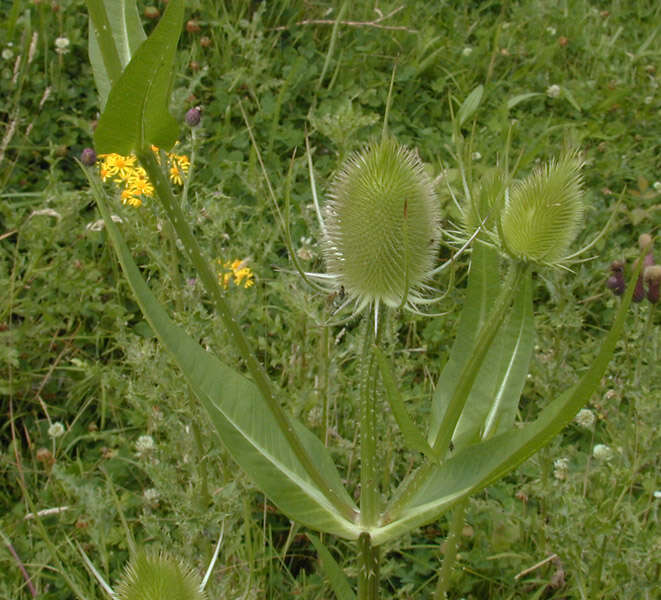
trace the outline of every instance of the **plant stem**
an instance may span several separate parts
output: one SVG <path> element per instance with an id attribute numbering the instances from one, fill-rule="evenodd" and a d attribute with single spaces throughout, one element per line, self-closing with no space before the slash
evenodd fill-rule
<path id="1" fill-rule="evenodd" d="M 434 597 L 434 600 L 446 600 L 450 581 L 450 577 L 456 560 L 459 537 L 463 528 L 465 511 L 468 503 L 467 498 L 457 504 L 453 512 L 448 535 L 445 544 L 444 556 Z"/>
<path id="2" fill-rule="evenodd" d="M 376 524 L 379 516 L 379 480 L 376 459 L 376 422 L 377 378 L 376 359 L 374 348 L 381 340 L 386 315 L 384 311 L 375 328 L 368 320 L 365 324 L 365 332 L 361 354 L 360 383 L 360 449 L 361 455 L 360 522 L 363 527 L 370 528 Z M 359 588 L 358 599 L 363 600 L 373 600 L 378 598 L 378 569 L 379 558 L 377 550 L 372 546 L 369 534 L 365 531 L 359 538 Z M 374 318 L 378 314 L 375 309 Z"/>
<path id="3" fill-rule="evenodd" d="M 525 263 L 516 262 L 511 265 L 505 281 L 491 311 L 476 340 L 473 353 L 463 368 L 454 392 L 444 415 L 439 432 L 432 446 L 438 460 L 442 461 L 448 449 L 457 423 L 485 357 L 505 317 L 514 296 L 518 292 L 520 281 L 529 268 Z M 390 522 L 396 519 L 401 510 L 424 484 L 435 469 L 437 463 L 429 458 L 415 473 L 400 485 L 386 511 L 386 520 Z"/>
<path id="4" fill-rule="evenodd" d="M 361 525 L 369 527 L 375 524 L 377 516 L 378 485 L 376 471 L 376 426 L 374 354 L 372 350 L 373 338 L 373 331 L 371 323 L 365 322 L 365 333 L 361 355 L 360 382 L 360 448 L 361 472 L 360 503 Z"/>
<path id="5" fill-rule="evenodd" d="M 352 522 L 356 521 L 356 513 L 352 506 L 338 495 L 331 487 L 317 468 L 296 434 L 290 421 L 282 409 L 273 391 L 272 385 L 263 368 L 254 357 L 244 333 L 232 315 L 216 275 L 202 255 L 201 250 L 184 216 L 179 204 L 173 195 L 167 178 L 152 151 L 147 150 L 137 153 L 139 161 L 147 173 L 168 216 L 169 220 L 182 243 L 185 252 L 196 269 L 202 283 L 213 302 L 218 314 L 230 337 L 234 343 L 248 370 L 275 419 L 279 428 L 310 478 L 333 506 L 343 517 Z"/>
<path id="6" fill-rule="evenodd" d="M 361 534 L 358 540 L 359 560 L 358 583 L 358 600 L 378 600 L 379 596 L 378 581 L 379 583 L 379 551 L 377 547 L 372 546 L 369 534 L 365 532 Z"/>

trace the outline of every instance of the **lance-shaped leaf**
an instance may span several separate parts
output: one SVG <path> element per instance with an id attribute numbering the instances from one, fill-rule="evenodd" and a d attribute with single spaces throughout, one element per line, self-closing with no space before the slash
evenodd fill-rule
<path id="1" fill-rule="evenodd" d="M 168 111 L 177 43 L 182 29 L 184 10 L 183 0 L 171 0 L 163 16 L 149 38 L 141 44 L 110 91 L 105 108 L 94 134 L 95 147 L 98 153 L 116 153 L 126 155 L 146 149 L 152 144 L 167 149 L 171 148 L 177 140 L 179 129 L 177 122 Z"/>
<path id="2" fill-rule="evenodd" d="M 391 408 L 391 410 L 408 447 L 434 459 L 433 451 L 420 431 L 411 418 L 400 394 L 389 364 L 385 354 L 375 345 L 374 350 L 379 367 L 386 394 L 386 398 Z"/>
<path id="3" fill-rule="evenodd" d="M 587 370 L 578 383 L 546 407 L 535 420 L 519 429 L 513 429 L 487 440 L 463 449 L 441 465 L 434 468 L 432 474 L 395 517 L 392 521 L 370 531 L 374 543 L 379 544 L 392 540 L 413 529 L 434 520 L 463 498 L 475 493 L 510 472 L 546 444 L 568 424 L 597 388 L 612 356 L 617 342 L 620 337 L 640 267 L 633 274 L 617 314 L 616 319 L 591 367 Z"/>
<path id="4" fill-rule="evenodd" d="M 87 0 L 88 10 L 90 14 L 89 35 L 89 56 L 98 93 L 100 106 L 103 111 L 113 82 L 117 80 L 135 52 L 145 39 L 146 36 L 141 24 L 135 0 Z M 116 64 L 109 69 L 106 63 L 115 60 L 112 56 L 114 51 L 118 60 Z M 109 31 L 102 29 L 106 27 Z"/>
<path id="5" fill-rule="evenodd" d="M 431 421 L 428 439 L 430 444 L 434 444 L 447 408 L 454 394 L 458 380 L 465 365 L 471 358 L 479 332 L 487 317 L 500 288 L 499 275 L 499 257 L 497 251 L 481 243 L 476 243 L 473 248 L 466 297 L 450 356 L 439 378 L 433 398 L 431 410 Z M 475 394 L 480 391 L 479 376 L 474 386 Z M 466 403 L 471 403 L 470 398 Z"/>
<path id="6" fill-rule="evenodd" d="M 467 120 L 475 113 L 481 101 L 484 89 L 482 85 L 477 86 L 466 98 L 459 109 L 457 115 L 457 126 L 462 127 Z"/>
<path id="7" fill-rule="evenodd" d="M 356 597 L 345 574 L 330 552 L 318 537 L 312 534 L 308 534 L 308 537 L 314 546 L 321 563 L 321 565 L 334 592 L 337 600 L 355 600 Z"/>
<path id="8" fill-rule="evenodd" d="M 200 347 L 185 331 L 172 322 L 143 279 L 117 227 L 111 218 L 101 192 L 97 190 L 96 196 L 108 232 L 126 277 L 146 318 L 162 343 L 169 351 L 182 371 L 191 388 L 208 413 L 221 439 L 236 461 L 246 473 L 258 486 L 290 518 L 317 530 L 330 533 L 349 539 L 357 539 L 361 531 L 357 525 L 343 517 L 330 503 L 322 492 L 310 478 L 279 428 L 255 385 L 249 380 Z M 316 436 L 299 423 L 292 421 L 296 432 L 309 455 L 315 457 L 319 470 L 332 490 L 357 512 L 357 509 L 343 486 L 338 472 L 327 450 Z"/>
<path id="9" fill-rule="evenodd" d="M 512 310 L 498 332 L 497 337 L 487 355 L 456 427 L 453 438 L 455 449 L 460 449 L 481 439 L 485 439 L 510 428 L 514 422 L 520 396 L 525 383 L 533 350 L 534 336 L 534 326 L 532 308 L 532 285 L 530 272 L 521 283 L 520 291 L 515 298 Z"/>

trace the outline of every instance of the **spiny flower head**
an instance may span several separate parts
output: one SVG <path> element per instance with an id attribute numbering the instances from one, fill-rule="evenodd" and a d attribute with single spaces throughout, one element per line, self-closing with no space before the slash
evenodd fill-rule
<path id="1" fill-rule="evenodd" d="M 324 250 L 328 275 L 351 297 L 357 298 L 358 311 L 369 304 L 383 302 L 386 306 L 415 305 L 420 299 L 425 280 L 430 276 L 440 236 L 439 217 L 439 205 L 431 180 L 425 172 L 422 163 L 416 154 L 386 137 L 350 157 L 340 169 L 331 186 L 330 197 L 326 209 Z"/>
<path id="2" fill-rule="evenodd" d="M 506 197 L 500 216 L 500 232 L 502 244 L 507 252 L 516 259 L 545 266 L 557 266 L 567 259 L 569 247 L 576 237 L 582 224 L 584 209 L 582 198 L 582 177 L 580 171 L 582 164 L 576 153 L 569 153 L 534 170 L 529 176 L 513 185 Z"/>
<path id="3" fill-rule="evenodd" d="M 117 600 L 207 600 L 207 595 L 201 588 L 201 582 L 197 574 L 191 569 L 179 561 L 163 553 L 137 552 L 127 566 L 121 579 L 116 589 Z"/>

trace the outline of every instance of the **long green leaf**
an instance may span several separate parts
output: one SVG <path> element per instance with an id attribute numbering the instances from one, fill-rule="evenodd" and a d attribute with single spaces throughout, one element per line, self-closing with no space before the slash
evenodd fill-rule
<path id="1" fill-rule="evenodd" d="M 322 567 L 333 590 L 338 600 L 355 600 L 355 595 L 345 574 L 330 552 L 317 536 L 308 533 L 309 538 L 316 550 Z"/>
<path id="2" fill-rule="evenodd" d="M 173 77 L 174 60 L 183 22 L 184 6 L 183 0 L 170 0 L 163 16 L 149 38 L 141 44 L 110 91 L 105 108 L 94 134 L 95 145 L 98 153 L 116 153 L 126 155 L 148 149 L 151 144 L 168 149 L 177 141 L 179 130 L 178 122 L 170 115 L 168 108 Z"/>
<path id="3" fill-rule="evenodd" d="M 254 384 L 203 349 L 180 328 L 171 321 L 144 281 L 117 227 L 111 219 L 101 191 L 96 189 L 97 200 L 109 234 L 126 277 L 146 318 L 162 343 L 172 355 L 198 399 L 202 402 L 223 442 L 242 469 L 275 503 L 287 516 L 309 527 L 350 539 L 356 539 L 361 532 L 358 526 L 340 515 L 309 477 L 284 437 Z M 301 424 L 293 421 L 295 429 L 308 453 L 316 459 L 319 469 L 332 489 L 357 511 L 342 482 L 328 451 L 318 439 Z"/>
<path id="4" fill-rule="evenodd" d="M 448 360 L 439 378 L 433 398 L 431 410 L 431 420 L 428 441 L 432 446 L 437 436 L 447 408 L 454 393 L 458 379 L 465 365 L 471 357 L 478 334 L 500 289 L 499 272 L 499 257 L 497 251 L 481 243 L 476 243 L 473 248 L 466 298 L 460 318 L 454 343 Z"/>
<path id="5" fill-rule="evenodd" d="M 598 387 L 613 354 L 617 342 L 620 337 L 640 267 L 633 274 L 614 323 L 593 363 L 577 384 L 554 401 L 542 411 L 536 420 L 519 429 L 513 429 L 487 440 L 464 449 L 435 469 L 434 473 L 410 500 L 394 521 L 386 523 L 370 532 L 374 543 L 380 544 L 396 538 L 408 531 L 436 519 L 458 501 L 480 490 L 511 471 L 545 445 L 570 422 Z"/>
<path id="6" fill-rule="evenodd" d="M 514 421 L 520 395 L 524 386 L 533 349 L 534 335 L 534 326 L 532 310 L 532 287 L 530 273 L 522 282 L 520 291 L 516 297 L 512 310 L 498 332 L 498 336 L 487 354 L 455 430 L 453 439 L 456 450 L 510 428 Z"/>
<path id="7" fill-rule="evenodd" d="M 113 82 L 117 80 L 135 52 L 146 38 L 145 32 L 141 24 L 135 0 L 88 0 L 88 9 L 90 13 L 89 38 L 89 56 L 99 97 L 100 106 L 103 111 Z M 117 56 L 118 63 L 111 67 L 111 74 L 105 63 L 112 59 L 113 49 L 106 47 L 106 42 L 111 43 Z M 97 30 L 94 21 L 105 23 L 99 27 L 109 26 L 111 36 L 104 39 L 103 30 Z"/>
<path id="8" fill-rule="evenodd" d="M 479 85 L 468 95 L 458 110 L 457 117 L 458 126 L 461 127 L 476 111 L 481 101 L 484 89 L 483 85 Z"/>
<path id="9" fill-rule="evenodd" d="M 398 425 L 406 443 L 410 448 L 433 458 L 433 451 L 420 431 L 411 418 L 402 399 L 393 376 L 388 360 L 379 348 L 375 347 L 375 352 L 386 394 L 386 398 L 390 406 L 394 417 Z"/>

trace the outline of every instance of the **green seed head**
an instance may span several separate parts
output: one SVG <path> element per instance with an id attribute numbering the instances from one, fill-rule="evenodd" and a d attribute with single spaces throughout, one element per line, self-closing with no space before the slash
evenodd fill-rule
<path id="1" fill-rule="evenodd" d="M 207 594 L 199 588 L 201 582 L 195 572 L 178 561 L 165 554 L 146 553 L 140 552 L 133 557 L 127 567 L 117 587 L 117 596 L 119 600 L 207 600 Z"/>
<path id="2" fill-rule="evenodd" d="M 332 184 L 329 202 L 326 207 L 326 225 L 325 254 L 328 273 L 333 276 L 348 294 L 358 298 L 362 306 L 377 301 L 394 307 L 407 303 L 413 303 L 420 298 L 420 288 L 431 271 L 439 240 L 439 205 L 432 183 L 416 154 L 390 139 L 385 139 L 350 157 L 341 168 Z"/>
<path id="3" fill-rule="evenodd" d="M 505 202 L 501 215 L 501 235 L 504 248 L 516 259 L 548 266 L 558 265 L 566 258 L 570 244 L 575 240 L 582 223 L 584 208 L 582 197 L 582 179 L 580 171 L 582 163 L 574 152 L 535 170 L 525 179 L 514 184 Z"/>

